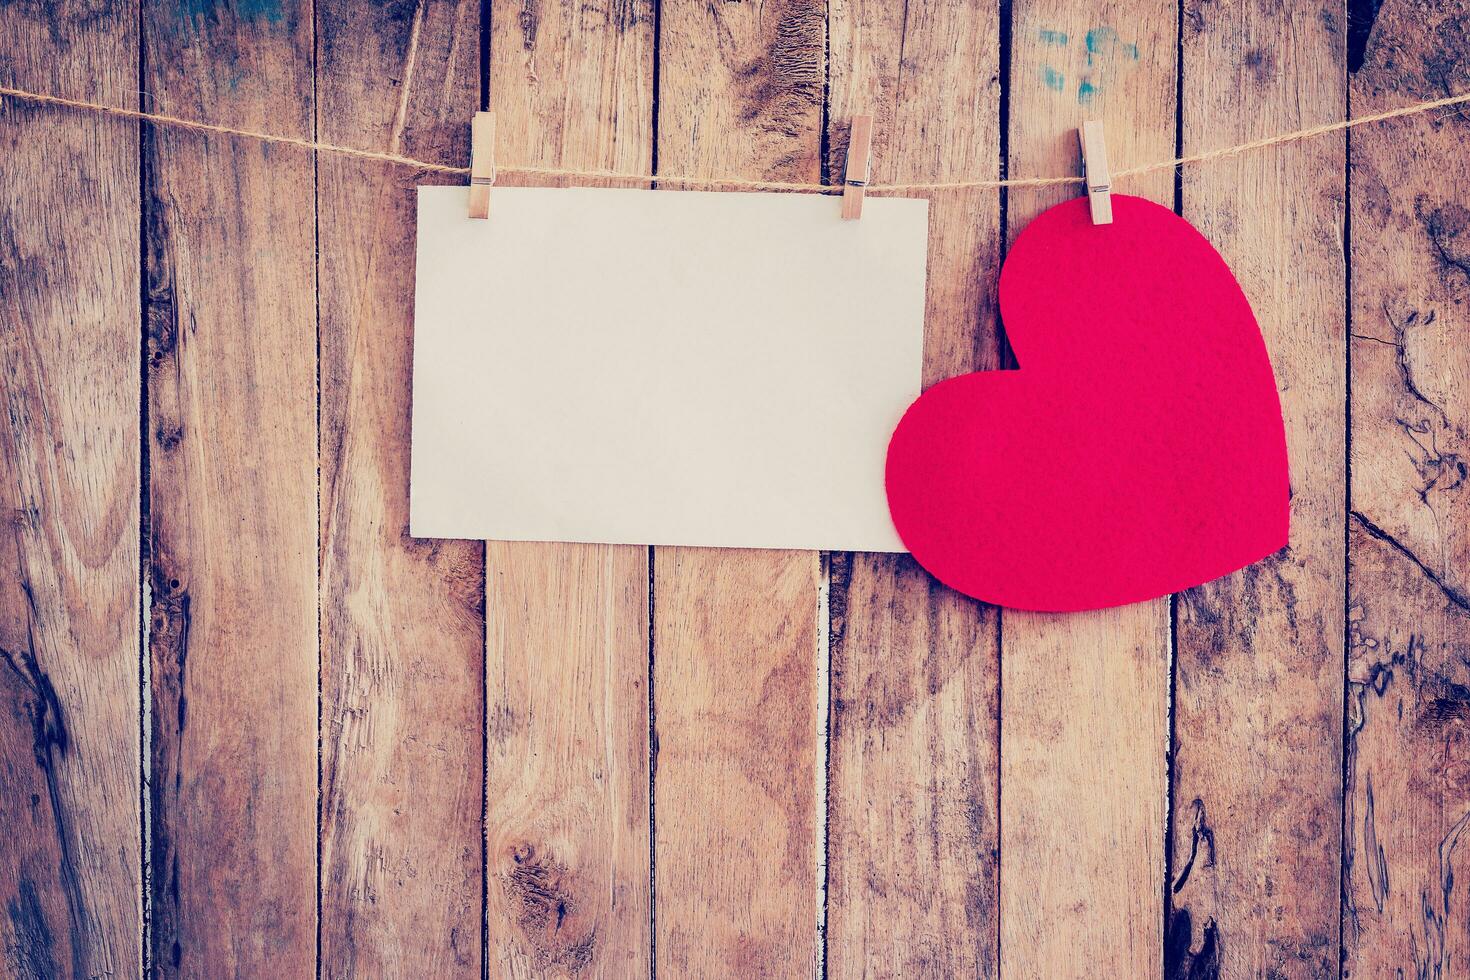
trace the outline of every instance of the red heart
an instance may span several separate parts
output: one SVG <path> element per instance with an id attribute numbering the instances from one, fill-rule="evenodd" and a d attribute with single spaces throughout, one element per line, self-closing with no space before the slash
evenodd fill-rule
<path id="1" fill-rule="evenodd" d="M 885 468 L 888 498 L 895 527 L 917 561 L 944 583 L 976 598 L 1020 609 L 1063 611 L 1118 605 L 1179 591 L 1234 571 L 1287 544 L 1289 481 L 1282 414 L 1266 347 L 1248 302 L 1225 262 L 1201 234 L 1170 210 L 1139 198 L 1113 195 L 1114 223 L 1094 226 L 1084 198 L 1048 209 L 1018 236 L 1000 276 L 1000 308 L 1020 370 L 972 373 L 943 381 L 911 404 L 892 437 Z"/>

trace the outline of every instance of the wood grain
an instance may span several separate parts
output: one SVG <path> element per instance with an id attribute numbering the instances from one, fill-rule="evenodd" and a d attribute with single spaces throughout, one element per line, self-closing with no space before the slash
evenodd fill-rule
<path id="1" fill-rule="evenodd" d="M 408 533 L 409 419 L 417 175 L 411 170 L 323 155 L 318 164 L 320 266 L 322 623 L 320 951 L 322 976 L 477 976 L 481 968 L 483 747 L 483 546 L 472 542 L 415 540 Z M 317 6 L 317 132 L 325 140 L 462 165 L 468 154 L 468 120 L 479 104 L 479 4 L 459 3 L 391 5 L 326 2 Z"/>
<path id="2" fill-rule="evenodd" d="M 1355 132 L 1351 138 L 1351 511 L 1349 519 L 1348 695 L 1343 934 L 1345 977 L 1470 975 L 1470 935 L 1463 890 L 1470 819 L 1470 502 L 1466 495 L 1466 460 L 1470 453 L 1470 349 L 1464 344 L 1470 320 L 1470 215 L 1463 190 L 1470 178 L 1464 147 L 1470 129 L 1461 113 L 1404 120 Z M 1370 33 L 1348 41 L 1352 113 L 1377 111 L 1470 88 L 1470 4 L 1395 0 L 1380 7 Z"/>
<path id="3" fill-rule="evenodd" d="M 142 969 L 140 766 L 139 379 L 138 125 L 6 101 L 0 109 L 0 340 L 0 834 L 0 974 L 13 977 L 138 976 Z M 126 105 L 136 104 L 136 10 L 124 5 L 94 13 L 77 4 L 0 6 L 0 77 L 5 83 Z"/>
<path id="4" fill-rule="evenodd" d="M 1173 785 L 1166 785 L 1168 607 L 1162 602 L 1067 618 L 995 612 L 941 588 L 906 558 L 783 552 L 414 541 L 405 533 L 413 172 L 22 104 L 1 107 L 0 263 L 0 864 L 0 972 L 8 976 L 268 975 L 583 976 L 969 976 L 1456 976 L 1470 971 L 1463 877 L 1470 830 L 1470 517 L 1465 500 L 1470 252 L 1465 114 L 1418 117 L 1353 131 L 1350 173 L 1340 134 L 1186 169 L 1182 211 L 1223 251 L 1258 312 L 1282 389 L 1293 466 L 1292 545 L 1270 560 L 1177 597 Z M 0 82 L 461 164 L 480 89 L 480 8 L 489 16 L 488 79 L 504 162 L 810 180 L 840 174 L 851 115 L 876 114 L 875 181 L 1076 172 L 1076 122 L 1103 117 L 1115 169 L 1174 154 L 1177 81 L 1186 153 L 1470 89 L 1466 1 L 1392 0 L 1341 7 L 1185 0 L 1176 48 L 1176 8 L 1157 0 L 1038 0 L 987 6 L 845 0 L 710 4 L 413 3 L 157 0 L 133 5 L 0 4 Z M 992 295 L 1001 243 L 1068 191 L 950 191 L 933 197 L 925 381 L 1001 364 Z M 826 935 L 821 937 L 821 669 L 831 644 Z M 1118 188 L 1171 202 L 1170 174 Z"/>
<path id="5" fill-rule="evenodd" d="M 826 960 L 829 977 L 994 976 L 997 970 L 998 808 L 998 640 L 996 611 L 941 586 L 906 556 L 857 554 L 832 556 Z M 843 174 L 849 121 L 860 112 L 876 116 L 874 181 L 916 181 L 998 176 L 1000 84 L 998 8 L 842 0 L 829 6 L 830 58 L 827 174 Z M 994 290 L 1001 238 L 997 190 L 939 192 L 931 198 L 924 378 L 931 383 L 960 372 L 998 366 Z"/>
<path id="6" fill-rule="evenodd" d="M 317 376 L 313 160 L 304 150 L 158 128 L 145 137 L 147 420 L 151 527 L 152 805 L 152 966 L 161 975 L 301 975 L 313 973 L 316 953 L 317 603 Z M 216 123 L 308 137 L 312 134 L 312 7 L 291 1 L 221 6 L 157 1 L 143 15 L 145 86 L 150 106 Z"/>
<path id="7" fill-rule="evenodd" d="M 1161 971 L 1169 642 L 1167 599 L 1112 609 L 1061 616 L 1005 610 L 1002 614 L 1001 827 L 1000 923 L 1003 977 L 1151 976 Z M 1097 5 L 1069 0 L 1038 0 L 1014 5 L 1011 38 L 1009 172 L 1019 175 L 1081 173 L 1077 128 L 1085 119 L 1104 121 L 1108 158 L 1114 168 L 1174 155 L 1177 15 L 1175 4 L 1155 0 Z M 1007 198 L 1007 233 L 1012 240 L 1041 210 L 1080 193 L 1076 188 L 1013 191 Z M 1167 172 L 1119 185 L 1116 190 L 1172 204 L 1172 181 Z"/>
<path id="8" fill-rule="evenodd" d="M 817 881 L 816 653 L 817 555 L 663 547 L 655 555 L 654 691 L 656 708 L 655 923 L 658 974 L 669 976 L 797 977 L 811 975 L 816 967 Z"/>
<path id="9" fill-rule="evenodd" d="M 493 976 L 522 977 L 587 975 L 633 976 L 647 973 L 650 956 L 647 647 L 647 549 L 622 546 L 545 545 L 536 548 L 492 542 L 488 547 L 488 765 L 490 781 L 488 917 Z"/>
<path id="10" fill-rule="evenodd" d="M 1292 477 L 1291 543 L 1274 557 L 1178 596 L 1171 900 L 1166 973 L 1176 975 L 1319 977 L 1338 971 L 1344 598 L 1345 398 L 1344 140 L 1334 135 L 1185 170 L 1182 185 L 1183 212 L 1220 251 L 1250 299 L 1271 353 L 1284 414 Z M 1187 153 L 1341 118 L 1344 111 L 1344 19 L 1340 8 L 1188 0 L 1183 23 L 1183 150 Z"/>
<path id="11" fill-rule="evenodd" d="M 818 745 L 817 680 L 821 561 L 814 552 L 661 548 L 654 552 L 653 652 L 655 719 L 655 944 L 658 974 L 669 976 L 793 977 L 813 974 L 817 964 Z M 821 178 L 821 136 L 826 38 L 826 5 L 810 0 L 710 5 L 692 0 L 673 0 L 660 7 L 658 169 L 679 174 L 816 181 Z"/>
<path id="12" fill-rule="evenodd" d="M 650 893 L 648 548 L 635 546 L 512 544 L 487 545 L 487 922 L 491 976 L 635 976 L 648 973 L 650 955 Z M 496 1 L 490 8 L 490 104 L 497 114 L 497 158 L 535 164 L 648 173 L 652 165 L 654 14 L 650 0 L 622 4 L 536 5 Z"/>

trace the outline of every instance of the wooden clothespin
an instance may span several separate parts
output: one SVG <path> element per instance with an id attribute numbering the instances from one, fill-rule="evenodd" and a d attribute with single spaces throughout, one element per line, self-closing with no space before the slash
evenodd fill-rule
<path id="1" fill-rule="evenodd" d="M 482 111 L 475 114 L 472 124 L 472 152 L 468 214 L 470 218 L 488 219 L 490 207 L 490 191 L 495 179 L 494 145 L 495 139 L 495 116 L 493 112 Z"/>
<path id="2" fill-rule="evenodd" d="M 1092 222 L 1096 225 L 1112 223 L 1110 175 L 1103 132 L 1103 124 L 1099 121 L 1086 121 L 1078 131 L 1080 140 L 1084 171 L 1084 179 L 1088 196 Z"/>
<path id="3" fill-rule="evenodd" d="M 872 115 L 857 115 L 852 121 L 846 159 L 841 215 L 843 219 L 857 219 L 861 217 L 865 190 L 871 176 L 871 151 L 873 120 Z"/>

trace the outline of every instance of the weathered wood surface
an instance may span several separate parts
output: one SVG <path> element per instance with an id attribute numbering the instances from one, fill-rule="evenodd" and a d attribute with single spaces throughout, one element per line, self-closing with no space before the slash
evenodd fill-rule
<path id="1" fill-rule="evenodd" d="M 1267 333 L 1286 412 L 1294 478 L 1291 547 L 1254 568 L 1166 601 L 1069 618 L 1003 612 L 954 596 L 905 559 L 860 555 L 413 541 L 405 532 L 414 184 L 424 176 L 384 166 L 10 103 L 0 106 L 0 508 L 0 820 L 0 970 L 11 976 L 166 975 L 682 976 L 1453 976 L 1470 971 L 1462 866 L 1470 824 L 1466 479 L 1467 126 L 1463 112 L 1358 130 L 1324 138 L 1118 185 L 1181 208 L 1231 261 Z M 986 7 L 848 0 L 729 3 L 187 3 L 0 5 L 0 82 L 464 164 L 470 113 L 486 98 L 499 115 L 501 162 L 807 180 L 840 175 L 851 115 L 875 113 L 877 181 L 1073 172 L 1079 119 L 1103 117 L 1116 167 L 1470 89 L 1464 0 L 1277 9 L 1260 3 L 1048 0 Z M 1003 243 L 1067 190 L 933 194 L 925 381 L 1007 362 L 992 296 Z"/>
<path id="2" fill-rule="evenodd" d="M 0 912 L 0 973 L 11 977 L 138 976 L 142 968 L 140 765 L 139 398 L 139 324 L 138 137 L 136 124 L 7 102 L 0 106 L 0 394 Z M 137 102 L 137 10 L 126 4 L 85 19 L 69 6 L 12 5 L 0 10 L 0 77 L 8 83 L 130 106 Z"/>
<path id="3" fill-rule="evenodd" d="M 822 571 L 815 552 L 663 548 L 653 551 L 652 644 L 654 716 L 654 931 L 657 973 L 667 976 L 805 976 L 817 968 L 819 846 L 817 672 L 826 641 L 818 624 Z M 779 0 L 766 4 L 707 4 L 694 0 L 671 0 L 660 7 L 658 170 L 681 174 L 814 181 L 820 179 L 826 11 L 818 0 Z"/>
<path id="4" fill-rule="evenodd" d="M 1291 465 L 1291 530 L 1288 548 L 1236 574 L 1180 594 L 1177 602 L 1175 727 L 1168 970 L 1178 975 L 1320 977 L 1338 970 L 1343 707 L 1346 459 L 1345 140 L 1338 134 L 1183 172 L 1182 211 L 1221 251 L 1251 301 L 1269 347 L 1281 396 Z M 1189 2 L 1183 20 L 1183 150 L 1187 153 L 1341 118 L 1346 108 L 1344 57 L 1347 24 L 1342 10 L 1302 2 L 1282 8 L 1241 0 Z"/>
<path id="5" fill-rule="evenodd" d="M 317 346 L 314 160 L 307 150 L 161 128 L 145 132 L 147 442 L 150 548 L 152 969 L 169 976 L 309 974 L 316 961 L 318 625 Z M 309 138 L 313 130 L 312 6 L 294 1 L 231 6 L 151 1 L 143 8 L 143 89 L 152 108 L 218 123 Z"/>
<path id="6" fill-rule="evenodd" d="M 1464 143 L 1470 132 L 1463 113 L 1402 121 L 1351 135 L 1351 488 L 1349 521 L 1347 783 L 1344 819 L 1344 974 L 1352 976 L 1470 976 L 1470 926 L 1464 889 L 1470 825 L 1470 499 L 1465 495 L 1470 422 L 1470 314 L 1470 212 L 1464 190 L 1470 177 Z M 1390 0 L 1379 9 L 1371 33 L 1349 39 L 1350 102 L 1353 113 L 1372 112 L 1470 87 L 1470 5 Z"/>
<path id="7" fill-rule="evenodd" d="M 489 776 L 487 925 L 491 976 L 646 975 L 650 956 L 650 897 L 647 552 L 644 548 L 570 545 L 528 547 L 493 543 L 488 546 L 488 772 Z"/>
<path id="8" fill-rule="evenodd" d="M 831 650 L 826 959 L 828 977 L 994 976 L 997 968 L 998 780 L 998 680 L 996 610 L 941 587 L 906 555 L 833 555 L 829 595 Z M 873 181 L 917 181 L 999 176 L 999 8 L 982 6 L 911 7 L 874 0 L 831 4 L 827 176 L 841 179 L 851 118 L 863 112 L 875 115 Z M 941 192 L 931 196 L 928 300 L 924 372 L 928 382 L 998 364 L 993 273 L 1000 247 L 1000 192 L 992 189 Z"/>
<path id="9" fill-rule="evenodd" d="M 1002 972 L 1007 977 L 1153 976 L 1160 971 L 1166 779 L 1169 649 L 1168 600 L 1065 616 L 1004 610 L 1001 615 L 1001 856 L 1000 901 Z M 1103 120 L 1112 166 L 1174 156 L 1178 12 L 1174 3 L 1157 0 L 1099 5 L 1083 0 L 1038 0 L 1013 6 L 1008 163 L 1011 174 L 1078 173 L 1081 152 L 1075 130 L 1086 119 Z M 1007 196 L 1007 237 L 1013 240 L 1032 218 L 1075 192 L 1016 189 Z M 1117 188 L 1170 206 L 1173 202 L 1173 181 L 1167 171 Z"/>
<path id="10" fill-rule="evenodd" d="M 490 977 L 646 976 L 651 958 L 650 892 L 649 549 L 639 546 L 494 543 L 487 546 L 486 641 L 487 902 L 485 912 Z M 497 158 L 546 165 L 648 173 L 652 165 L 654 10 L 647 0 L 605 5 L 528 5 L 498 1 L 490 5 L 489 92 L 498 123 Z"/>
<path id="11" fill-rule="evenodd" d="M 415 540 L 408 536 L 408 454 L 416 183 L 429 182 L 407 169 L 322 155 L 317 162 L 319 263 L 321 520 L 320 956 L 322 976 L 469 976 L 481 965 L 483 750 L 483 545 Z M 462 0 L 429 6 L 322 2 L 317 5 L 316 124 L 319 139 L 457 164 L 468 154 L 468 119 L 480 101 L 479 4 Z"/>

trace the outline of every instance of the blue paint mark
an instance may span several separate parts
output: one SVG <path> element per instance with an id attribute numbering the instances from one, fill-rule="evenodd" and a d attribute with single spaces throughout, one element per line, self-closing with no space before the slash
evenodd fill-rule
<path id="1" fill-rule="evenodd" d="M 271 23 L 279 23 L 285 17 L 280 0 L 237 0 L 236 7 L 238 12 L 242 18 L 247 20 L 264 19 Z"/>
<path id="2" fill-rule="evenodd" d="M 1059 92 L 1063 90 L 1065 83 L 1065 75 L 1048 66 L 1043 68 L 1042 75 L 1044 83 L 1049 89 Z"/>
<path id="3" fill-rule="evenodd" d="M 240 0 L 240 15 L 248 21 L 254 21 L 254 19 L 264 18 L 272 24 L 280 24 L 285 17 L 285 10 L 281 10 L 281 0 Z"/>
<path id="4" fill-rule="evenodd" d="M 228 0 L 179 0 L 177 11 L 179 20 L 187 22 L 190 27 L 197 28 L 208 22 L 220 20 L 220 7 L 233 7 L 235 16 L 242 21 L 262 20 L 275 25 L 284 20 L 285 14 L 281 0 L 236 0 L 232 3 Z"/>
<path id="5" fill-rule="evenodd" d="M 1089 29 L 1085 36 L 1086 62 L 1089 67 L 1094 66 L 1094 58 L 1101 50 L 1104 44 L 1113 41 L 1117 38 L 1116 32 L 1110 27 Z"/>
<path id="6" fill-rule="evenodd" d="M 1129 71 L 1141 56 L 1137 43 L 1124 43 L 1115 29 L 1108 26 L 1101 26 L 1088 30 L 1084 38 L 1086 70 L 1081 73 L 1083 78 L 1077 89 L 1077 99 L 1080 105 L 1091 105 L 1099 93 L 1105 81 L 1110 83 L 1117 73 Z"/>
<path id="7" fill-rule="evenodd" d="M 1133 62 L 1139 60 L 1139 49 L 1136 43 L 1122 43 L 1120 37 L 1112 27 L 1100 27 L 1088 31 L 1084 40 L 1087 54 L 1086 59 L 1089 67 L 1093 66 L 1095 56 L 1111 57 L 1120 50 L 1124 56 Z"/>
<path id="8" fill-rule="evenodd" d="M 1060 46 L 1066 46 L 1069 40 L 1068 35 L 1064 32 L 1042 29 L 1039 33 L 1040 40 L 1045 44 Z"/>
<path id="9" fill-rule="evenodd" d="M 1115 42 L 1118 36 L 1115 30 L 1110 27 L 1090 28 L 1085 37 L 1085 45 L 1088 52 L 1094 54 L 1100 51 L 1104 43 Z"/>

